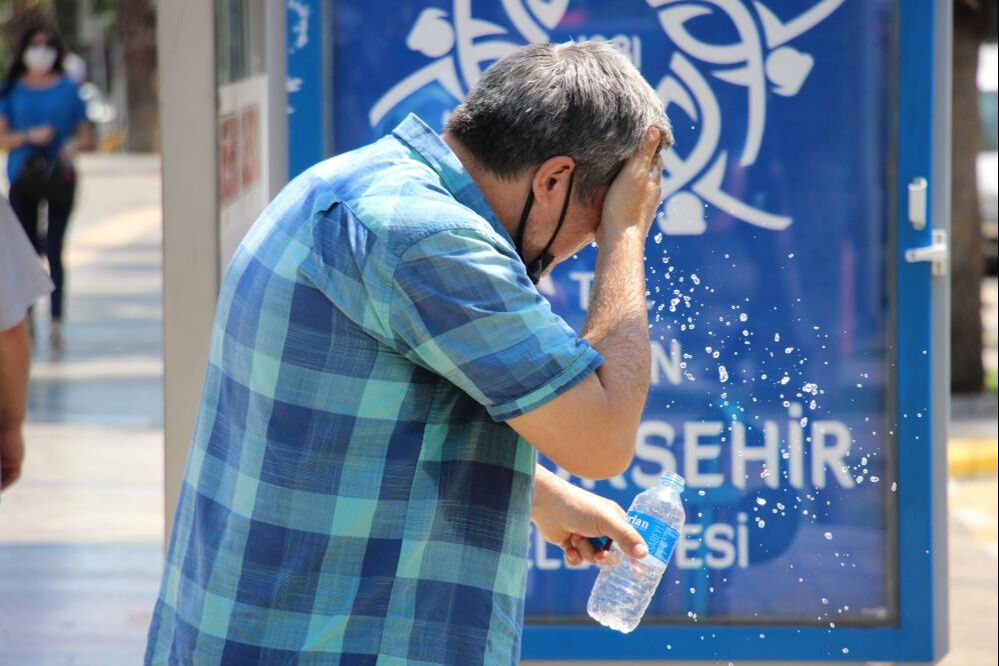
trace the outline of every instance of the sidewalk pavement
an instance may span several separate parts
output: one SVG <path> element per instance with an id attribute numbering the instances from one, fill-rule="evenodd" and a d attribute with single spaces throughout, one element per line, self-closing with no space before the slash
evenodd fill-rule
<path id="1" fill-rule="evenodd" d="M 159 159 L 148 155 L 87 155 L 81 159 L 79 199 L 68 233 L 66 258 L 68 279 L 64 351 L 54 353 L 48 345 L 48 305 L 42 302 L 35 310 L 37 342 L 29 394 L 29 422 L 25 429 L 27 448 L 23 479 L 0 501 L 0 666 L 110 666 L 141 663 L 145 636 L 162 569 L 163 503 L 161 240 Z"/>
<path id="2" fill-rule="evenodd" d="M 952 398 L 950 438 L 948 445 L 948 465 L 949 473 L 952 478 L 968 478 L 986 475 L 996 475 L 999 470 L 997 429 L 999 425 L 996 393 L 977 396 L 956 396 Z"/>
<path id="3" fill-rule="evenodd" d="M 65 351 L 58 355 L 47 350 L 45 316 L 39 316 L 39 343 L 34 364 L 26 438 L 29 449 L 22 480 L 0 501 L 0 666 L 110 666 L 139 663 L 162 566 L 163 477 L 160 243 L 158 160 L 148 156 L 86 156 L 81 165 L 81 201 L 68 238 L 69 280 Z M 967 447 L 996 450 L 996 414 L 957 407 L 950 467 L 961 475 L 950 483 L 950 539 L 951 651 L 943 666 L 973 666 L 997 663 L 997 483 L 994 465 L 990 475 L 963 477 L 986 468 L 959 462 Z"/>
<path id="4" fill-rule="evenodd" d="M 162 570 L 163 495 L 162 490 L 162 430 L 124 426 L 53 423 L 30 423 L 26 429 L 29 451 L 22 480 L 0 502 L 0 666 L 112 666 L 141 663 L 147 629 Z"/>
<path id="5" fill-rule="evenodd" d="M 45 301 L 35 307 L 36 346 L 29 397 L 29 419 L 34 421 L 115 424 L 162 428 L 162 332 L 161 219 L 159 158 L 152 155 L 86 155 L 81 161 L 79 195 L 66 240 L 67 290 L 63 331 L 65 343 L 63 351 L 53 351 L 48 344 L 48 307 Z"/>

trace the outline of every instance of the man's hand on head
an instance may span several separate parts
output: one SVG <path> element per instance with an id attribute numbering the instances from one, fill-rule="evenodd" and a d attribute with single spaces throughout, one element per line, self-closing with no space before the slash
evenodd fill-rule
<path id="1" fill-rule="evenodd" d="M 651 356 L 649 345 L 643 257 L 646 237 L 659 202 L 662 165 L 659 149 L 664 139 L 660 128 L 649 127 L 643 143 L 630 157 L 610 187 L 604 201 L 601 222 L 596 234 L 600 250 L 595 269 L 591 300 L 583 336 L 603 357 L 604 362 L 595 373 L 540 408 L 509 420 L 509 424 L 532 445 L 562 467 L 583 478 L 608 478 L 627 468 L 634 455 L 635 438 L 648 390 Z"/>
<path id="2" fill-rule="evenodd" d="M 596 232 L 598 245 L 602 248 L 624 232 L 637 231 L 643 240 L 647 235 L 656 210 L 660 203 L 663 163 L 659 149 L 662 143 L 662 133 L 658 128 L 650 126 L 642 143 L 627 161 L 611 185 L 604 200 L 601 222 Z"/>

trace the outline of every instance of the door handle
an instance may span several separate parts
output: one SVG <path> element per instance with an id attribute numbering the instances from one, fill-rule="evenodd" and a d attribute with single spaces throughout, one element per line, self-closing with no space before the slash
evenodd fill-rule
<path id="1" fill-rule="evenodd" d="M 910 263 L 925 262 L 931 262 L 931 271 L 934 276 L 946 276 L 948 264 L 948 246 L 946 229 L 933 229 L 931 238 L 933 242 L 928 246 L 907 249 L 904 256 L 906 261 Z"/>

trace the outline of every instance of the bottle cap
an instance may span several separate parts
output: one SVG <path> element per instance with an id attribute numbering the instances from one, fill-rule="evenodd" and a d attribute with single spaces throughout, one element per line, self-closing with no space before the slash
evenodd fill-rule
<path id="1" fill-rule="evenodd" d="M 685 480 L 679 475 L 675 473 L 671 473 L 660 476 L 660 484 L 672 486 L 682 493 L 685 487 Z"/>

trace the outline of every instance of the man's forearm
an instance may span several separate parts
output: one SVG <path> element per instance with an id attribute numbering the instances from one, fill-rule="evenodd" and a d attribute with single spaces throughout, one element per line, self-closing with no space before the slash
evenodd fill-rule
<path id="1" fill-rule="evenodd" d="M 558 485 L 561 481 L 559 478 L 538 462 L 535 466 L 535 478 L 531 514 L 533 520 L 536 512 L 544 510 L 546 503 L 552 500 L 556 496 Z"/>
<path id="2" fill-rule="evenodd" d="M 27 322 L 23 321 L 16 326 L 0 332 L 0 476 L 1 490 L 9 487 L 20 475 L 24 452 L 24 446 L 21 428 L 26 409 L 26 397 L 30 357 L 30 339 Z"/>
<path id="3" fill-rule="evenodd" d="M 637 428 L 646 398 L 649 384 L 651 355 L 648 331 L 644 261 L 645 236 L 640 228 L 631 228 L 602 242 L 597 260 L 591 300 L 583 336 L 604 358 L 605 362 L 598 370 L 598 375 L 614 413 L 625 420 L 626 428 L 632 432 Z"/>
<path id="4" fill-rule="evenodd" d="M 11 328 L 0 332 L 0 430 L 19 429 L 25 417 L 27 388 L 30 362 L 31 344 L 27 321 L 26 320 Z"/>

